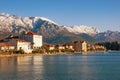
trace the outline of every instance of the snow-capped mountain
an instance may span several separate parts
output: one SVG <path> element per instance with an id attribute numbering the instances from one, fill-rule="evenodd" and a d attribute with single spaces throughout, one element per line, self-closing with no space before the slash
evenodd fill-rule
<path id="1" fill-rule="evenodd" d="M 104 41 L 120 41 L 119 34 L 120 36 L 120 32 L 105 32 L 101 33 L 97 28 L 90 26 L 81 25 L 77 26 L 61 26 L 56 23 L 53 21 L 49 19 L 42 17 L 25 17 L 23 18 L 19 16 L 13 15 L 2 13 L 0 15 L 0 39 L 4 37 L 4 35 L 10 35 L 8 34 L 12 32 L 12 34 L 17 33 L 21 33 L 23 31 L 33 31 L 37 33 L 42 35 L 45 41 L 45 42 L 52 43 L 68 42 L 70 41 L 83 39 L 83 40 L 94 42 L 95 40 Z"/>
<path id="2" fill-rule="evenodd" d="M 38 28 L 42 25 L 43 25 L 44 22 L 47 22 L 48 24 L 44 26 L 49 27 L 49 24 L 58 26 L 62 28 L 64 28 L 68 31 L 75 34 L 85 33 L 88 34 L 96 34 L 100 32 L 99 30 L 93 27 L 89 26 L 79 25 L 81 26 L 62 26 L 62 27 L 53 21 L 49 19 L 42 17 L 24 17 L 24 18 L 14 15 L 7 14 L 3 13 L 1 13 L 0 16 L 0 31 L 16 32 L 20 32 L 28 30 L 31 30 L 38 31 Z"/>
<path id="3" fill-rule="evenodd" d="M 100 33 L 100 32 L 101 31 L 96 28 L 91 26 L 79 25 L 80 26 L 76 25 L 75 26 L 71 26 L 67 27 L 69 26 L 64 26 L 68 31 L 76 34 L 85 33 L 90 35 Z"/>
<path id="4" fill-rule="evenodd" d="M 24 26 L 25 28 L 24 22 L 23 24 L 22 18 L 14 15 L 11 15 L 3 13 L 1 14 L 0 15 L 0 31 L 6 31 L 4 32 L 8 31 L 11 32 L 15 27 L 16 26 Z"/>
<path id="5" fill-rule="evenodd" d="M 35 26 L 39 23 L 41 23 L 45 21 L 49 23 L 50 24 L 52 24 L 59 25 L 53 21 L 43 17 L 27 17 L 23 18 L 15 15 L 5 14 L 7 13 L 1 13 L 0 16 L 0 31 L 4 31 L 7 32 L 5 31 L 12 32 L 20 32 L 26 30 L 24 31 L 29 30 L 31 30 L 37 27 Z"/>

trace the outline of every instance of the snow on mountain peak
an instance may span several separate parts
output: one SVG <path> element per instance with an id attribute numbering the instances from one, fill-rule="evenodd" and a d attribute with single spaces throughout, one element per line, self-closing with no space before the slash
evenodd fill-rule
<path id="1" fill-rule="evenodd" d="M 37 25 L 40 25 L 41 22 L 45 21 L 49 23 L 50 24 L 54 24 L 58 26 L 61 26 L 59 25 L 53 21 L 44 17 L 25 17 L 23 18 L 15 15 L 11 15 L 6 13 L 1 13 L 0 16 L 0 30 L 4 30 L 2 29 L 6 30 L 11 31 L 9 32 L 16 30 L 14 29 L 18 29 L 18 31 L 22 29 L 31 29 L 36 28 Z M 83 33 L 90 34 L 96 34 L 100 32 L 99 30 L 91 26 L 80 25 L 76 25 L 74 26 L 64 26 L 64 28 L 65 28 L 70 32 L 77 34 Z"/>
<path id="2" fill-rule="evenodd" d="M 41 20 L 50 22 L 51 23 L 58 25 L 58 24 L 51 20 L 47 18 L 43 17 L 39 17 Z"/>
<path id="3" fill-rule="evenodd" d="M 95 34 L 100 33 L 100 30 L 96 29 L 95 27 L 82 25 L 73 25 L 75 26 L 71 26 L 67 27 L 69 26 L 63 26 L 70 32 L 72 32 L 76 34 L 84 33 L 88 34 L 92 35 L 90 34 Z"/>
<path id="4" fill-rule="evenodd" d="M 11 15 L 7 13 L 0 13 L 1 16 L 5 16 L 9 17 Z"/>
<path id="5" fill-rule="evenodd" d="M 58 24 L 51 20 L 47 18 L 43 17 L 26 17 L 24 18 L 28 18 L 34 21 L 35 22 L 39 21 L 37 20 L 45 21 L 58 25 Z"/>

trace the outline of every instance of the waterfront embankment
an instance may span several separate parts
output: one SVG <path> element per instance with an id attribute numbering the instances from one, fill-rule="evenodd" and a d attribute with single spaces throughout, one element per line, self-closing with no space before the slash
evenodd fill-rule
<path id="1" fill-rule="evenodd" d="M 120 52 L 120 51 L 89 51 L 87 52 L 62 52 L 48 53 L 26 53 L 22 54 L 10 53 L 0 53 L 0 57 L 7 57 L 20 56 L 41 56 L 54 55 L 63 55 L 76 54 L 91 54 L 92 52 L 92 54 L 96 53 L 94 54 L 98 53 L 102 52 L 100 53 L 109 52 Z"/>

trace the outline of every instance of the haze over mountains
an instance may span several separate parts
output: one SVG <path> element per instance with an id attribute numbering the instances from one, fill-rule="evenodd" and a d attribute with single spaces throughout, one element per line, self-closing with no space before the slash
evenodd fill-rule
<path id="1" fill-rule="evenodd" d="M 48 43 L 63 43 L 75 40 L 81 40 L 79 39 L 85 40 L 89 42 L 100 41 L 119 41 L 120 43 L 120 32 L 116 31 L 117 32 L 111 31 L 101 32 L 101 31 L 94 27 L 90 26 L 81 25 L 69 26 L 63 26 L 59 25 L 55 22 L 49 19 L 42 17 L 25 17 L 23 18 L 19 16 L 13 15 L 2 13 L 0 15 L 0 33 L 2 36 L 4 32 L 4 34 L 11 33 L 21 33 L 23 31 L 33 31 L 39 34 L 43 35 L 44 41 Z"/>

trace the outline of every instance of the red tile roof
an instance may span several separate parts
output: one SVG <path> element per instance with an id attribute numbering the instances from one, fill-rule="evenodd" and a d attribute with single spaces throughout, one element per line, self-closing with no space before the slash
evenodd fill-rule
<path id="1" fill-rule="evenodd" d="M 63 44 L 56 44 L 58 45 L 54 45 L 57 47 L 63 47 Z"/>
<path id="2" fill-rule="evenodd" d="M 14 46 L 8 42 L 0 42 L 0 46 Z"/>
<path id="3" fill-rule="evenodd" d="M 31 32 L 27 32 L 26 35 L 39 35 L 37 33 Z"/>
<path id="4" fill-rule="evenodd" d="M 72 46 L 72 44 L 68 43 L 70 44 L 66 43 L 68 44 L 64 44 L 63 46 Z"/>
<path id="5" fill-rule="evenodd" d="M 46 46 L 48 47 L 54 47 L 56 45 L 50 45 L 52 44 L 48 45 Z"/>

